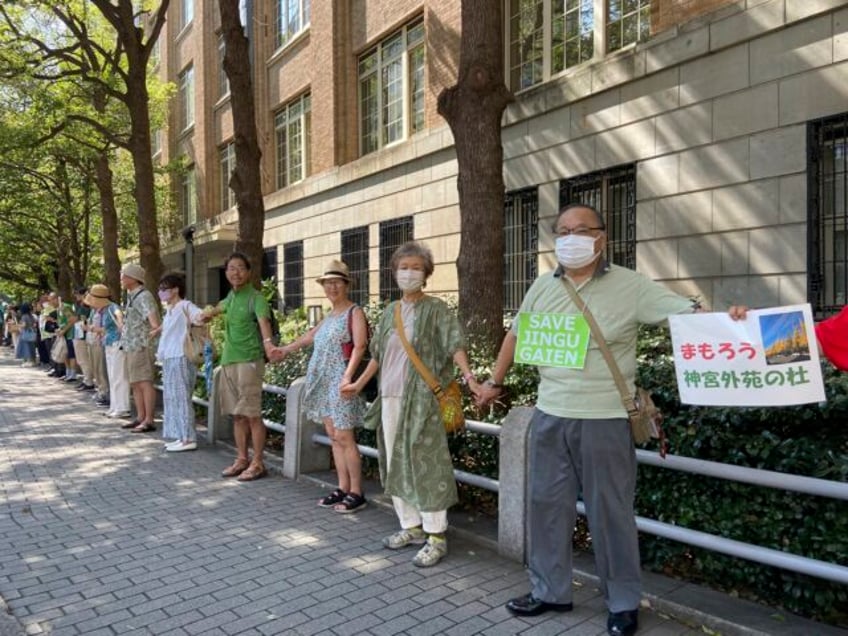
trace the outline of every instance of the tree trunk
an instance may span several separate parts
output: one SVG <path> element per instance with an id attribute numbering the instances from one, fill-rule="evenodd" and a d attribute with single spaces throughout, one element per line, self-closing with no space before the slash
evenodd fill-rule
<path id="1" fill-rule="evenodd" d="M 469 332 L 480 335 L 493 355 L 503 336 L 504 210 L 503 153 L 501 142 L 501 117 L 506 106 L 513 98 L 503 81 L 502 3 L 489 0 L 463 0 L 461 4 L 461 30 L 459 75 L 457 84 L 444 90 L 438 97 L 438 111 L 447 121 L 454 136 L 458 165 L 458 188 L 461 222 L 460 250 L 457 265 L 459 284 L 459 314 L 461 322 Z"/>
<path id="2" fill-rule="evenodd" d="M 256 125 L 254 92 L 252 82 L 249 42 L 244 33 L 239 14 L 239 0 L 218 0 L 225 46 L 223 66 L 229 80 L 233 122 L 236 164 L 228 185 L 235 193 L 238 211 L 238 224 L 236 249 L 248 255 L 252 265 L 252 281 L 256 287 L 260 285 L 263 256 L 263 240 L 265 213 L 262 193 L 260 164 L 261 154 Z"/>
<path id="3" fill-rule="evenodd" d="M 109 289 L 113 299 L 119 299 L 121 294 L 120 281 L 120 262 L 118 252 L 118 218 L 114 198 L 113 175 L 110 165 L 108 150 L 103 149 L 98 155 L 96 167 L 96 181 L 99 194 L 103 233 L 103 251 L 105 283 Z"/>
<path id="4" fill-rule="evenodd" d="M 149 103 L 147 84 L 147 66 L 152 46 L 159 34 L 167 12 L 169 0 L 161 0 L 153 15 L 146 41 L 144 29 L 136 24 L 133 0 L 91 0 L 118 33 L 116 51 L 122 52 L 126 59 L 125 82 L 125 91 L 120 97 L 127 107 L 131 123 L 130 139 L 127 147 L 132 157 L 135 182 L 134 197 L 136 201 L 139 236 L 139 250 L 140 262 L 146 273 L 145 285 L 155 290 L 164 268 L 161 259 L 151 142 Z"/>
<path id="5" fill-rule="evenodd" d="M 141 264 L 145 271 L 145 284 L 150 289 L 155 289 L 164 269 L 161 259 L 155 196 L 154 172 L 151 154 L 151 144 L 147 88 L 145 78 L 136 79 L 131 72 L 132 83 L 127 86 L 128 90 L 127 96 L 132 125 L 130 144 L 130 151 L 132 155 L 135 180 L 134 197 L 137 205 L 139 240 L 139 251 Z"/>

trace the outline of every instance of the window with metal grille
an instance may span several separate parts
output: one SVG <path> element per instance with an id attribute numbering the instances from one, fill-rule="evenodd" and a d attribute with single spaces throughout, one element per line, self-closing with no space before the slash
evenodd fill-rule
<path id="1" fill-rule="evenodd" d="M 295 241 L 289 243 L 285 243 L 283 247 L 284 254 L 283 263 L 284 310 L 288 313 L 302 307 L 304 298 L 303 293 L 303 241 Z"/>
<path id="2" fill-rule="evenodd" d="M 341 260 L 348 265 L 352 279 L 352 284 L 350 288 L 350 299 L 361 306 L 367 305 L 369 300 L 369 229 L 367 225 L 342 231 L 341 236 Z"/>
<path id="3" fill-rule="evenodd" d="M 391 268 L 391 258 L 396 249 L 406 242 L 413 239 L 413 220 L 412 216 L 408 216 L 380 223 L 379 234 L 380 238 L 379 247 L 380 269 L 380 299 L 385 300 L 395 300 L 400 298 L 402 294 L 395 281 Z"/>
<path id="4" fill-rule="evenodd" d="M 840 310 L 848 301 L 848 208 L 846 201 L 848 193 L 848 113 L 812 122 L 808 126 L 808 219 L 807 242 L 808 266 L 808 296 L 816 318 L 823 318 Z"/>
<path id="5" fill-rule="evenodd" d="M 278 289 L 278 263 L 277 258 L 278 254 L 277 247 L 273 247 L 264 249 L 261 271 L 261 279 L 264 281 L 270 279 L 274 281 L 275 288 Z M 278 309 L 279 296 L 275 293 L 273 308 Z"/>
<path id="6" fill-rule="evenodd" d="M 506 193 L 504 227 L 505 245 L 503 287 L 504 293 L 504 308 L 508 311 L 517 311 L 526 292 L 538 274 L 538 187 L 533 187 Z"/>
<path id="7" fill-rule="evenodd" d="M 560 181 L 560 208 L 573 203 L 581 203 L 592 206 L 601 213 L 606 228 L 607 244 L 606 250 L 607 258 L 612 263 L 632 269 L 636 268 L 636 172 L 635 163 Z"/>

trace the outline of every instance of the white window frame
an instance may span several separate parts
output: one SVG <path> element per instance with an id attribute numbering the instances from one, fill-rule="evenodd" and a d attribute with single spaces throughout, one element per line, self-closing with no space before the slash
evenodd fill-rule
<path id="1" fill-rule="evenodd" d="M 276 50 L 282 49 L 310 27 L 311 21 L 311 0 L 274 0 L 275 8 L 274 41 Z M 294 29 L 288 29 L 289 25 L 292 21 L 289 10 L 292 4 L 297 4 Z"/>
<path id="2" fill-rule="evenodd" d="M 195 95 L 194 70 L 193 65 L 189 65 L 179 74 L 180 126 L 181 132 L 189 129 L 195 124 Z"/>
<path id="3" fill-rule="evenodd" d="M 185 172 L 181 175 L 180 186 L 180 201 L 182 217 L 186 226 L 189 226 L 197 222 L 197 187 L 195 166 L 191 165 L 186 168 Z"/>
<path id="4" fill-rule="evenodd" d="M 230 87 L 229 80 L 223 65 L 226 49 L 224 36 L 221 34 L 218 39 L 218 45 L 217 49 L 218 57 L 218 100 L 222 99 L 226 97 L 230 94 Z"/>
<path id="5" fill-rule="evenodd" d="M 633 0 L 644 6 L 638 6 L 636 10 L 625 14 L 623 6 L 624 0 L 605 0 L 605 9 L 604 18 L 605 36 L 604 49 L 608 53 L 612 53 L 632 47 L 637 43 L 644 40 L 641 36 L 643 22 L 641 18 L 641 13 L 647 9 L 648 29 L 648 36 L 650 36 L 650 0 Z M 612 31 L 610 19 L 610 2 L 618 2 L 622 7 L 622 15 L 619 21 L 622 29 L 627 16 L 636 16 L 638 34 L 636 40 L 632 42 L 623 42 L 623 35 L 621 44 L 614 49 L 609 46 L 609 41 Z"/>
<path id="6" fill-rule="evenodd" d="M 163 135 L 161 129 L 156 129 L 151 132 L 151 156 L 155 158 L 162 153 L 162 141 Z"/>
<path id="7" fill-rule="evenodd" d="M 560 5 L 563 0 L 536 0 L 541 4 L 542 14 L 542 68 L 541 77 L 537 82 L 524 86 L 513 84 L 512 77 L 514 62 L 511 58 L 512 44 L 511 24 L 512 12 L 512 0 L 503 0 L 504 14 L 504 61 L 505 83 L 516 93 L 533 88 L 571 71 L 591 61 L 596 61 L 607 55 L 632 47 L 636 43 L 629 43 L 614 51 L 607 50 L 609 5 L 612 0 L 591 0 L 593 26 L 592 57 L 557 71 L 553 71 L 554 66 L 552 53 L 553 43 L 553 16 L 554 6 Z"/>
<path id="8" fill-rule="evenodd" d="M 278 190 L 305 179 L 311 172 L 311 93 L 306 93 L 286 105 L 275 114 L 274 123 L 276 159 L 276 186 Z M 299 161 L 296 165 L 292 162 L 291 145 L 291 139 L 294 134 L 300 134 L 300 147 L 297 153 Z M 295 172 L 295 167 L 300 167 L 299 172 Z"/>
<path id="9" fill-rule="evenodd" d="M 220 186 L 220 201 L 221 211 L 227 211 L 236 205 L 236 198 L 235 193 L 229 186 L 229 181 L 236 164 L 235 147 L 234 142 L 231 141 L 219 148 L 219 170 L 221 183 Z"/>
<path id="10" fill-rule="evenodd" d="M 180 0 L 179 5 L 180 26 L 180 30 L 184 29 L 192 23 L 194 18 L 194 0 Z"/>
<path id="11" fill-rule="evenodd" d="M 406 140 L 410 135 L 420 131 L 426 127 L 426 92 L 420 91 L 419 102 L 413 100 L 413 77 L 417 70 L 426 74 L 426 40 L 423 17 L 419 17 L 393 32 L 360 56 L 357 63 L 357 95 L 360 154 L 365 155 Z M 400 135 L 390 139 L 384 113 L 386 109 L 384 97 L 383 71 L 399 61 L 401 65 L 401 80 L 402 84 L 401 97 Z M 366 113 L 363 101 L 363 84 L 376 76 L 376 145 L 366 144 L 372 135 L 366 135 L 366 121 L 374 119 L 373 113 Z M 389 59 L 383 59 L 384 48 L 399 36 L 402 42 L 400 54 Z M 423 49 L 423 53 L 420 69 L 413 68 L 410 62 L 411 54 Z M 375 62 L 363 71 L 363 65 L 373 57 Z M 413 116 L 420 111 L 420 122 Z"/>

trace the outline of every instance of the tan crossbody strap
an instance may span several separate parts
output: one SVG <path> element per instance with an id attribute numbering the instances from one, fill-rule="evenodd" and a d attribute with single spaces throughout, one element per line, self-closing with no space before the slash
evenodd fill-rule
<path id="1" fill-rule="evenodd" d="M 623 405 L 628 414 L 632 416 L 638 412 L 633 397 L 628 390 L 625 380 L 606 342 L 602 332 L 594 317 L 573 285 L 563 274 L 561 279 L 573 302 L 577 305 L 588 324 L 591 332 L 611 372 L 620 396 Z"/>
<path id="2" fill-rule="evenodd" d="M 422 378 L 428 385 L 435 395 L 439 395 L 442 391 L 442 387 L 435 377 L 423 363 L 408 340 L 405 335 L 401 314 L 401 301 L 395 302 L 394 317 L 394 324 L 399 338 L 410 360 Z"/>

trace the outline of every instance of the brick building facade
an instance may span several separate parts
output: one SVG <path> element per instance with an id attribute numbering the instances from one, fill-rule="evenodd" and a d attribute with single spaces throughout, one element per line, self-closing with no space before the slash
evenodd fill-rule
<path id="1" fill-rule="evenodd" d="M 846 303 L 846 139 L 848 135 L 848 2 L 825 0 L 504 0 L 505 80 L 516 96 L 503 121 L 505 207 L 507 243 L 504 265 L 507 306 L 514 307 L 531 279 L 554 264 L 548 226 L 559 205 L 574 199 L 595 203 L 607 214 L 611 257 L 718 309 L 738 300 L 759 306 L 811 301 L 820 313 Z M 453 136 L 435 110 L 438 93 L 455 82 L 460 38 L 460 0 L 246 0 L 243 11 L 253 51 L 259 134 L 262 142 L 268 273 L 275 273 L 287 306 L 322 304 L 322 290 L 312 282 L 329 259 L 343 257 L 358 274 L 357 300 L 384 298 L 395 292 L 385 264 L 395 246 L 410 236 L 425 241 L 433 250 L 438 264 L 429 290 L 455 294 L 459 228 Z M 173 189 L 186 223 L 196 225 L 193 261 L 197 301 L 215 301 L 224 285 L 219 265 L 234 241 L 236 215 L 225 180 L 234 159 L 228 93 L 222 77 L 216 3 L 174 0 L 162 40 L 157 72 L 178 86 L 158 155 L 162 163 L 181 157 L 188 169 Z M 182 267 L 184 246 L 180 239 L 166 248 L 166 263 Z"/>

